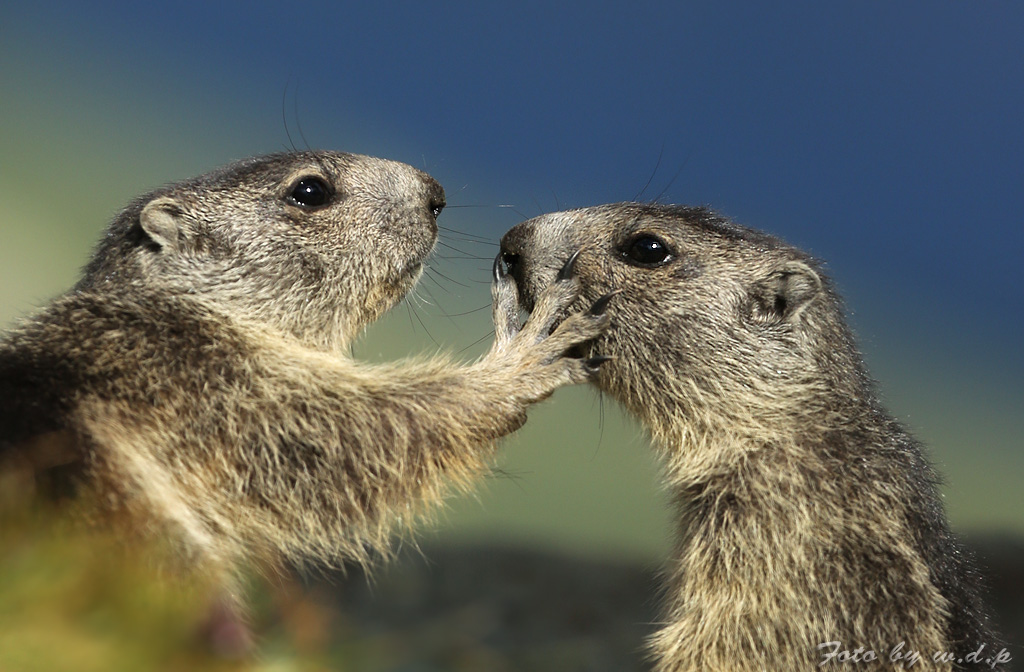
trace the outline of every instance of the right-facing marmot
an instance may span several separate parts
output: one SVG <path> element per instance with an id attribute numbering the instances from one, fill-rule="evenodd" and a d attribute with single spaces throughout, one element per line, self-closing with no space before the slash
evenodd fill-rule
<path id="1" fill-rule="evenodd" d="M 236 563 L 246 558 L 334 561 L 365 558 L 371 548 L 385 551 L 391 526 L 410 523 L 416 513 L 439 498 L 446 483 L 464 484 L 486 466 L 494 441 L 521 426 L 527 407 L 565 384 L 585 381 L 601 362 L 563 357 L 565 351 L 596 336 L 608 320 L 597 311 L 582 313 L 552 329 L 554 318 L 576 299 L 578 284 L 569 271 L 544 297 L 545 307 L 520 330 L 514 284 L 499 275 L 494 286 L 496 341 L 490 352 L 475 364 L 462 367 L 442 358 L 368 366 L 347 357 L 346 346 L 366 325 L 394 305 L 414 285 L 435 242 L 444 192 L 430 176 L 399 162 L 332 152 L 297 152 L 249 159 L 197 178 L 154 191 L 132 202 L 112 223 L 78 285 L 0 339 L 0 467 L 29 484 L 69 471 L 106 514 L 174 540 L 201 569 L 217 576 L 231 593 Z"/>
<path id="2" fill-rule="evenodd" d="M 970 557 L 950 532 L 937 489 L 937 477 L 912 437 L 883 409 L 844 320 L 840 299 L 817 263 L 802 252 L 769 235 L 742 227 L 700 208 L 623 203 L 544 215 L 516 226 L 503 237 L 501 257 L 516 282 L 527 311 L 551 284 L 566 253 L 580 251 L 575 268 L 583 286 L 577 308 L 611 291 L 621 290 L 611 307 L 609 330 L 587 347 L 613 358 L 594 380 L 644 422 L 665 457 L 667 480 L 680 514 L 678 549 L 667 577 L 664 623 L 651 642 L 658 672 L 767 670 L 856 669 L 875 658 L 866 669 L 909 667 L 914 651 L 922 657 L 912 670 L 1006 662 L 986 620 Z M 934 655 L 953 654 L 948 663 L 933 661 Z"/>

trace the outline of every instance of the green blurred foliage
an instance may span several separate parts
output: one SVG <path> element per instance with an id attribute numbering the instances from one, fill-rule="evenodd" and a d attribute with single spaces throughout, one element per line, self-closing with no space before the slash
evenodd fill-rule
<path id="1" fill-rule="evenodd" d="M 20 510 L 7 507 L 0 514 L 0 669 L 13 672 L 108 672 L 146 670 L 229 670 L 242 668 L 205 650 L 200 634 L 206 599 L 213 595 L 209 587 L 194 577 L 176 577 L 171 580 L 135 557 L 108 532 L 88 531 L 71 518 L 48 509 Z"/>

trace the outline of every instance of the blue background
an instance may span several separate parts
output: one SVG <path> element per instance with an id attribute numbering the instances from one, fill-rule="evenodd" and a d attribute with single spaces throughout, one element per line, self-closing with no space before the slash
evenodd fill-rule
<path id="1" fill-rule="evenodd" d="M 248 155 L 308 145 L 385 156 L 425 168 L 446 186 L 450 206 L 440 223 L 492 241 L 519 220 L 545 211 L 636 198 L 709 205 L 747 225 L 771 231 L 825 259 L 851 307 L 851 319 L 890 408 L 926 442 L 947 480 L 945 490 L 954 525 L 961 530 L 1006 529 L 1023 532 L 1024 378 L 1024 225 L 1024 4 L 994 0 L 830 3 L 788 1 L 771 3 L 326 3 L 5 3 L 0 11 L 0 318 L 7 324 L 71 284 L 105 222 L 136 193 Z M 656 486 L 656 465 L 639 430 L 586 389 L 558 392 L 503 449 L 502 470 L 475 498 L 457 497 L 433 533 L 445 540 L 486 539 L 551 546 L 574 552 L 653 556 L 666 552 L 671 523 Z M 449 233 L 415 299 L 378 325 L 356 349 L 357 356 L 381 360 L 441 348 L 471 356 L 486 345 L 487 311 L 463 314 L 487 304 L 487 261 L 496 249 Z"/>

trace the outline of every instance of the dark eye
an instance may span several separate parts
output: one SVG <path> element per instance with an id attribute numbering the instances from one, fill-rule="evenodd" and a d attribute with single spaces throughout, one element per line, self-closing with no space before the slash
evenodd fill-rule
<path id="1" fill-rule="evenodd" d="M 636 264 L 646 266 L 655 266 L 663 263 L 671 257 L 671 253 L 667 245 L 657 237 L 644 234 L 633 239 L 623 248 L 622 255 L 629 261 Z"/>
<path id="2" fill-rule="evenodd" d="M 309 208 L 314 208 L 322 206 L 329 202 L 332 194 L 331 189 L 327 183 L 322 179 L 318 177 L 305 177 L 298 181 L 288 196 L 289 200 L 302 207 Z"/>

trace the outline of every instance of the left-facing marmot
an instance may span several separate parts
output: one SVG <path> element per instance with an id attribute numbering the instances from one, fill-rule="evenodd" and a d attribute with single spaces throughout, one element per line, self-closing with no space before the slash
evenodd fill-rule
<path id="1" fill-rule="evenodd" d="M 818 264 L 806 254 L 769 235 L 742 227 L 701 208 L 622 203 L 544 215 L 516 226 L 503 237 L 501 256 L 517 283 L 525 308 L 530 309 L 550 286 L 565 255 L 577 252 L 576 271 L 583 287 L 576 308 L 617 289 L 608 330 L 585 348 L 615 358 L 603 367 L 594 382 L 625 405 L 651 432 L 665 459 L 667 481 L 680 514 L 678 548 L 669 569 L 664 623 L 652 643 L 658 672 L 769 670 L 853 669 L 877 659 L 865 669 L 945 669 L 1005 661 L 986 621 L 969 556 L 950 531 L 936 486 L 937 477 L 915 440 L 883 409 L 845 322 L 840 299 Z M 911 668 L 913 651 L 923 658 Z"/>

